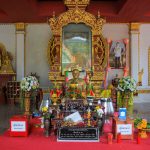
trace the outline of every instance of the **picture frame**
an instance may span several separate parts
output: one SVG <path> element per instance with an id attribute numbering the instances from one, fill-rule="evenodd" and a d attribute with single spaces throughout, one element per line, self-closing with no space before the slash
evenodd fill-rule
<path id="1" fill-rule="evenodd" d="M 122 68 L 124 68 L 126 65 L 126 46 L 124 42 L 122 41 L 112 41 L 111 45 L 110 46 L 109 61 L 110 67 L 113 68 L 117 69 Z"/>
<path id="2" fill-rule="evenodd" d="M 62 75 L 64 75 L 64 71 L 68 70 L 70 71 L 72 66 L 78 65 L 80 67 L 84 69 L 87 68 L 91 68 L 92 64 L 92 56 L 91 39 L 91 29 L 87 26 L 84 24 L 75 24 L 73 23 L 68 25 L 63 28 L 62 51 Z"/>

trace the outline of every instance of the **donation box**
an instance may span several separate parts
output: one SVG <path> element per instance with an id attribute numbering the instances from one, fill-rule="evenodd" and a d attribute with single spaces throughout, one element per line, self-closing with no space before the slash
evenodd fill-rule
<path id="1" fill-rule="evenodd" d="M 28 118 L 25 116 L 13 116 L 10 120 L 10 136 L 28 136 L 29 131 L 28 126 L 29 128 L 28 123 Z"/>
<path id="2" fill-rule="evenodd" d="M 113 133 L 115 139 L 117 139 L 117 136 L 120 132 L 121 136 L 121 139 L 133 139 L 133 131 L 134 129 L 133 120 L 132 120 L 128 118 L 126 120 L 122 121 L 115 117 L 113 119 L 112 129 Z"/>

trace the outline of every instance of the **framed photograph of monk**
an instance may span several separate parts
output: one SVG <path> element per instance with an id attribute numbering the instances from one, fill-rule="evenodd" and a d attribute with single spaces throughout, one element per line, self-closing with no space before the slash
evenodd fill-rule
<path id="1" fill-rule="evenodd" d="M 116 68 L 124 68 L 126 65 L 126 48 L 124 42 L 117 41 L 113 41 L 110 47 L 110 55 L 109 59 L 110 67 L 118 69 Z"/>
<path id="2" fill-rule="evenodd" d="M 63 33 L 62 37 L 63 41 L 62 42 L 62 73 L 64 76 L 64 72 L 68 70 L 69 71 L 71 71 L 71 67 L 77 65 L 82 69 L 80 71 L 87 68 L 91 68 L 91 57 L 92 53 L 91 43 L 91 31 L 90 27 L 89 27 L 84 24 L 73 24 L 73 23 L 63 27 Z"/>

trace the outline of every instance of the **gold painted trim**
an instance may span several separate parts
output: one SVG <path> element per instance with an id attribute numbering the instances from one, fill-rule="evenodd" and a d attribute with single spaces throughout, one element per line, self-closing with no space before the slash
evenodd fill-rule
<path id="1" fill-rule="evenodd" d="M 137 90 L 138 93 L 142 94 L 146 93 L 150 93 L 150 90 Z"/>
<path id="2" fill-rule="evenodd" d="M 49 19 L 50 26 L 54 35 L 61 35 L 62 33 L 62 27 L 70 23 L 84 23 L 89 26 L 91 27 L 92 33 L 94 35 L 101 34 L 102 32 L 102 28 L 103 24 L 107 21 L 102 18 L 96 18 L 94 15 L 87 12 L 77 7 L 73 8 L 75 9 L 69 10 L 68 11 L 61 14 L 60 15 L 59 17 L 53 16 L 54 17 Z"/>
<path id="3" fill-rule="evenodd" d="M 130 26 L 130 30 L 133 31 L 139 31 L 140 27 L 141 24 L 139 23 L 131 23 Z"/>
<path id="4" fill-rule="evenodd" d="M 108 49 L 106 41 L 102 35 L 102 27 L 106 20 L 105 20 L 99 16 L 97 19 L 94 15 L 87 12 L 86 11 L 79 8 L 77 4 L 74 8 L 65 12 L 61 14 L 57 17 L 53 13 L 53 17 L 49 19 L 49 22 L 51 29 L 52 30 L 54 39 L 53 38 L 49 41 L 48 46 L 48 51 L 51 51 L 49 52 L 48 53 L 48 60 L 50 65 L 54 65 L 55 61 L 54 60 L 53 52 L 57 50 L 59 46 L 60 53 L 59 51 L 60 56 L 61 56 L 62 50 L 62 28 L 70 23 L 74 23 L 78 24 L 79 23 L 83 23 L 91 27 L 92 35 L 92 54 L 93 54 L 92 58 L 94 58 L 94 53 L 93 55 L 95 48 L 94 41 L 97 47 L 97 48 L 101 48 L 103 49 L 101 57 L 98 58 L 98 63 L 101 67 L 105 67 L 108 53 Z M 94 65 L 94 60 L 92 60 L 92 65 Z M 101 40 L 102 41 L 104 45 L 100 44 Z M 60 63 L 62 58 L 60 57 Z"/>
<path id="5" fill-rule="evenodd" d="M 69 4 L 70 3 L 76 2 L 74 6 L 70 9 L 63 13 L 58 16 L 55 16 L 55 13 L 53 13 L 53 17 L 49 19 L 49 24 L 53 34 L 53 37 L 49 40 L 47 49 L 48 59 L 50 72 L 49 73 L 49 79 L 52 82 L 56 81 L 63 82 L 65 81 L 65 76 L 62 75 L 61 67 L 62 63 L 62 33 L 63 27 L 71 23 L 77 24 L 82 23 L 90 27 L 91 29 L 91 35 L 92 43 L 91 48 L 92 52 L 92 65 L 93 75 L 91 79 L 93 85 L 97 84 L 100 87 L 105 78 L 105 69 L 107 64 L 108 54 L 108 47 L 107 40 L 103 37 L 102 32 L 102 30 L 103 24 L 107 21 L 101 17 L 99 13 L 98 12 L 98 16 L 96 16 L 90 13 L 85 11 L 81 5 L 78 5 L 78 2 L 84 2 L 88 0 L 68 0 Z"/>
<path id="6" fill-rule="evenodd" d="M 87 6 L 88 4 L 89 6 L 90 0 L 64 0 L 64 4 L 69 8 L 67 9 L 73 9 L 77 4 L 79 8 L 80 6 L 81 9 L 85 9 Z"/>
<path id="7" fill-rule="evenodd" d="M 16 31 L 25 31 L 25 23 L 19 22 L 21 23 L 17 23 L 15 24 L 16 26 Z"/>

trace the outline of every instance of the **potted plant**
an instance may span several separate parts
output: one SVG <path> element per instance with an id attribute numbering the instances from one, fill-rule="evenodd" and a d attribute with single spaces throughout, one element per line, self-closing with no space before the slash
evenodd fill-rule
<path id="1" fill-rule="evenodd" d="M 30 99 L 31 95 L 33 92 L 34 91 L 38 89 L 39 87 L 39 83 L 36 77 L 32 76 L 26 76 L 28 77 L 24 77 L 21 81 L 20 86 L 21 90 L 25 93 L 24 106 L 25 104 L 25 115 L 29 115 L 30 113 Z"/>
<path id="2" fill-rule="evenodd" d="M 132 78 L 129 76 L 125 77 L 124 77 L 120 79 L 118 85 L 117 89 L 118 89 L 117 104 L 119 107 L 126 107 L 126 109 L 129 105 L 133 105 L 133 92 L 137 91 L 136 90 L 136 81 Z"/>

